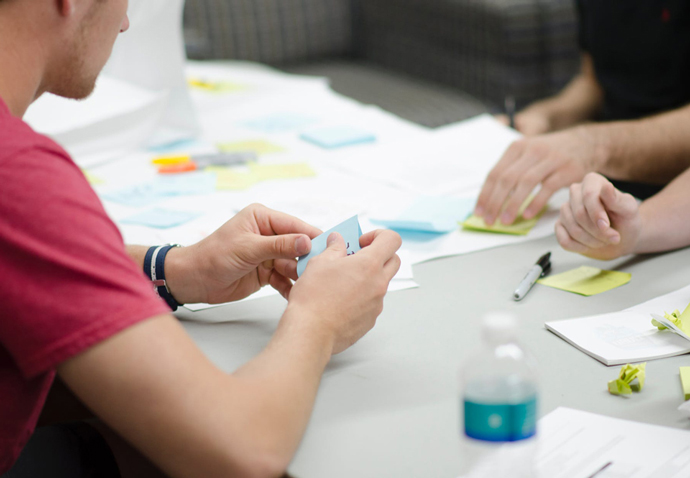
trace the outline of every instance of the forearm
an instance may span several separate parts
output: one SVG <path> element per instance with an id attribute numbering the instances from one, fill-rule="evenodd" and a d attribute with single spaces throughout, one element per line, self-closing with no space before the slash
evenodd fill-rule
<path id="1" fill-rule="evenodd" d="M 597 82 L 591 57 L 587 54 L 582 54 L 581 72 L 569 82 L 567 86 L 557 95 L 535 103 L 526 108 L 525 112 L 533 111 L 546 117 L 550 125 L 550 131 L 556 131 L 592 120 L 600 110 L 603 104 L 603 91 Z"/>
<path id="2" fill-rule="evenodd" d="M 690 245 L 690 193 L 690 169 L 678 177 L 659 193 L 641 204 L 640 209 L 640 215 L 642 222 L 640 234 L 634 253 L 650 253 L 676 249 Z"/>
<path id="3" fill-rule="evenodd" d="M 595 140 L 606 144 L 607 160 L 598 172 L 615 179 L 656 184 L 665 184 L 687 169 L 690 164 L 690 106 L 645 119 L 586 126 Z"/>

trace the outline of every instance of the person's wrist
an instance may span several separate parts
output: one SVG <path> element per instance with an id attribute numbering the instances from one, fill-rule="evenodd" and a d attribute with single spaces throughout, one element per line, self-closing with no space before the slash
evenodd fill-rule
<path id="1" fill-rule="evenodd" d="M 168 252 L 165 260 L 166 280 L 168 289 L 174 298 L 181 304 L 192 303 L 205 302 L 205 291 L 201 277 L 202 264 L 195 257 L 196 245 L 191 246 L 174 248 Z"/>
<path id="2" fill-rule="evenodd" d="M 336 335 L 335 331 L 326 320 L 311 307 L 296 303 L 289 303 L 281 319 L 278 331 L 285 335 L 294 335 L 308 341 L 311 345 L 323 350 L 327 359 L 332 355 L 335 348 L 336 340 Z"/>

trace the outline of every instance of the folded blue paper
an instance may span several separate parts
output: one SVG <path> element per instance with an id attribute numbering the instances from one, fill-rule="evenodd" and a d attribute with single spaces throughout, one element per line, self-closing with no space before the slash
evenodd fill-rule
<path id="1" fill-rule="evenodd" d="M 162 229 L 178 226 L 201 216 L 201 213 L 188 211 L 178 211 L 155 208 L 150 210 L 142 212 L 124 219 L 119 223 L 138 225 Z"/>
<path id="2" fill-rule="evenodd" d="M 302 139 L 327 149 L 334 148 L 375 141 L 376 137 L 371 133 L 357 128 L 349 127 L 340 126 L 336 127 L 331 127 L 314 130 L 301 134 Z"/>
<path id="3" fill-rule="evenodd" d="M 242 123 L 243 126 L 252 129 L 261 131 L 267 133 L 278 133 L 296 130 L 318 121 L 316 118 L 300 114 L 292 113 L 281 113 L 261 118 L 258 118 Z"/>
<path id="4" fill-rule="evenodd" d="M 305 269 L 309 260 L 325 251 L 327 247 L 327 238 L 333 232 L 338 232 L 343 238 L 346 244 L 347 250 L 347 255 L 351 255 L 361 250 L 359 240 L 362 234 L 362 231 L 358 221 L 358 216 L 356 215 L 313 239 L 310 253 L 298 258 L 297 271 L 298 276 L 301 276 Z"/>
<path id="5" fill-rule="evenodd" d="M 429 197 L 420 198 L 399 216 L 394 219 L 371 219 L 371 222 L 396 230 L 407 231 L 405 230 L 434 233 L 447 233 L 459 229 L 458 222 L 464 221 L 471 212 L 475 203 L 475 199 L 471 198 L 439 197 Z"/>

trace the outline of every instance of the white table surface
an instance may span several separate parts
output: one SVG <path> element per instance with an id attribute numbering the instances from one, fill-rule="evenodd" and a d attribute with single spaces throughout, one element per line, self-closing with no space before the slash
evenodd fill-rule
<path id="1" fill-rule="evenodd" d="M 607 367 L 545 330 L 544 321 L 617 311 L 690 284 L 690 249 L 654 256 L 641 256 L 603 263 L 562 251 L 553 237 L 420 264 L 414 267 L 418 289 L 390 293 L 376 327 L 354 347 L 334 358 L 326 370 L 309 427 L 289 471 L 297 478 L 382 477 L 456 477 L 460 468 L 457 371 L 464 355 L 479 343 L 479 325 L 482 315 L 491 310 L 511 311 L 520 319 L 522 341 L 539 362 L 541 379 L 540 416 L 564 406 L 621 418 L 690 430 L 690 421 L 676 412 L 683 399 L 677 367 L 690 364 L 688 355 L 648 362 L 645 389 L 629 399 L 608 394 L 606 384 L 618 374 L 620 367 Z M 276 297 L 197 312 L 206 318 L 232 320 L 220 324 L 182 323 L 203 351 L 223 370 L 232 371 L 258 353 L 268 343 L 285 303 Z M 586 264 L 632 272 L 631 283 L 594 297 L 584 297 L 538 285 L 518 304 L 511 299 L 511 293 L 538 256 L 552 250 L 553 274 Z M 181 311 L 179 317 L 192 316 L 191 312 Z"/>

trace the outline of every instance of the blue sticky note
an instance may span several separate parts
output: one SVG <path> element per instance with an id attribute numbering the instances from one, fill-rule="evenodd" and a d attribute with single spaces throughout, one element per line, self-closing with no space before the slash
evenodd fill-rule
<path id="1" fill-rule="evenodd" d="M 346 244 L 348 256 L 361 250 L 359 240 L 362 234 L 362 231 L 358 221 L 358 216 L 356 215 L 351 218 L 318 236 L 312 240 L 312 247 L 310 253 L 298 258 L 297 271 L 298 276 L 301 276 L 305 269 L 309 260 L 325 251 L 327 247 L 327 238 L 333 232 L 337 232 L 341 234 Z"/>
<path id="2" fill-rule="evenodd" d="M 304 133 L 300 136 L 304 140 L 310 142 L 324 148 L 330 149 L 363 143 L 374 142 L 376 139 L 375 135 L 369 132 L 353 127 L 337 126 L 339 127 L 331 127 L 314 130 Z"/>
<path id="3" fill-rule="evenodd" d="M 244 127 L 268 133 L 278 133 L 292 131 L 314 123 L 319 120 L 313 117 L 300 114 L 290 113 L 282 113 L 260 118 L 258 118 L 242 123 Z"/>
<path id="4" fill-rule="evenodd" d="M 173 196 L 208 194 L 216 191 L 216 173 L 198 172 L 160 176 L 150 182 L 124 188 L 120 190 L 102 194 L 102 198 L 114 202 L 127 206 L 139 208 L 148 206 Z"/>
<path id="5" fill-rule="evenodd" d="M 139 225 L 162 229 L 178 226 L 201 216 L 201 213 L 188 211 L 177 211 L 158 208 L 156 208 L 142 212 L 119 221 L 123 224 L 128 224 Z"/>
<path id="6" fill-rule="evenodd" d="M 139 208 L 154 204 L 166 198 L 166 196 L 161 194 L 152 183 L 139 184 L 141 185 L 130 186 L 117 191 L 110 192 L 102 194 L 102 198 L 114 202 L 127 206 Z"/>
<path id="7" fill-rule="evenodd" d="M 382 225 L 391 229 L 405 231 L 414 231 L 434 233 L 447 233 L 458 229 L 458 222 L 464 221 L 473 209 L 476 199 L 468 198 L 440 197 L 421 197 L 398 217 L 392 220 L 376 219 L 371 219 L 371 222 Z"/>
<path id="8" fill-rule="evenodd" d="M 154 182 L 154 186 L 157 192 L 164 196 L 197 195 L 215 193 L 217 180 L 215 173 L 199 171 L 178 174 L 162 175 L 156 178 Z"/>

